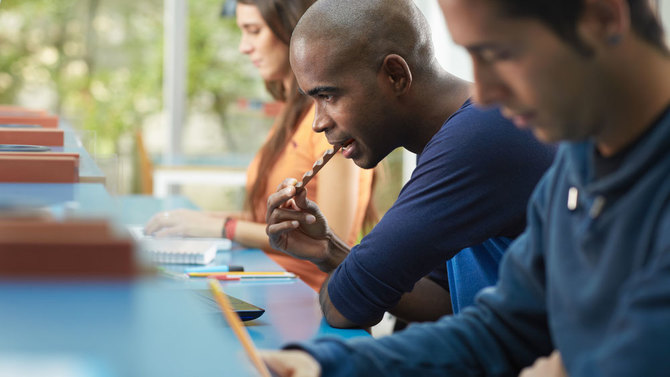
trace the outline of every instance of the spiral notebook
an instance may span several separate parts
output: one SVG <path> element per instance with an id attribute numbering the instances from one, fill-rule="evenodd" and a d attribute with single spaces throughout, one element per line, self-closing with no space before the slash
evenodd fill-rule
<path id="1" fill-rule="evenodd" d="M 217 250 L 217 244 L 213 242 L 197 240 L 152 239 L 144 239 L 139 242 L 141 252 L 150 259 L 152 263 L 169 264 L 207 264 L 214 260 Z"/>
<path id="2" fill-rule="evenodd" d="M 141 226 L 130 226 L 129 230 L 139 246 L 140 251 L 147 259 L 153 263 L 168 264 L 207 264 L 213 261 L 216 256 L 217 250 L 231 249 L 231 241 L 226 239 L 196 238 L 157 238 L 145 235 Z"/>

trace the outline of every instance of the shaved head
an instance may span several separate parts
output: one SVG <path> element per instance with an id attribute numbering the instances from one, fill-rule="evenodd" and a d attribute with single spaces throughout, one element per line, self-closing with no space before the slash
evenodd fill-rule
<path id="1" fill-rule="evenodd" d="M 345 158 L 351 158 L 359 167 L 372 168 L 397 147 L 402 146 L 416 153 L 420 152 L 451 112 L 446 110 L 454 107 L 449 101 L 453 98 L 459 107 L 465 99 L 467 88 L 443 70 L 434 56 L 430 29 L 426 20 L 412 0 L 318 0 L 306 12 L 297 24 L 290 41 L 290 62 L 300 90 L 315 100 L 315 118 L 312 130 L 324 133 L 331 144 L 340 144 L 353 140 L 344 151 Z"/>
<path id="2" fill-rule="evenodd" d="M 309 54 L 310 46 L 319 45 L 329 51 L 329 62 L 340 68 L 354 63 L 362 67 L 376 70 L 380 68 L 385 57 L 390 54 L 401 55 L 407 62 L 414 74 L 419 74 L 424 67 L 430 66 L 434 57 L 429 25 L 419 10 L 411 0 L 319 0 L 303 15 L 295 29 L 291 39 L 292 54 Z"/>

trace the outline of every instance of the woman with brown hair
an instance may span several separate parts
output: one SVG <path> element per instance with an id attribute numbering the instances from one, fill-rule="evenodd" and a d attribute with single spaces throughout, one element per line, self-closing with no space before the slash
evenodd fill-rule
<path id="1" fill-rule="evenodd" d="M 283 107 L 272 128 L 263 146 L 247 169 L 247 195 L 243 212 L 234 214 L 229 213 L 196 211 L 183 209 L 166 212 L 154 216 L 145 227 L 145 232 L 156 236 L 225 237 L 244 245 L 263 249 L 272 259 L 288 271 L 295 273 L 317 292 L 327 275 L 310 263 L 271 249 L 265 231 L 266 200 L 286 177 L 299 179 L 330 146 L 324 135 L 313 131 L 314 107 L 311 99 L 299 93 L 295 77 L 289 63 L 289 41 L 293 29 L 304 12 L 316 0 L 238 0 L 236 8 L 237 23 L 242 32 L 239 50 L 250 58 L 264 80 L 268 90 L 275 99 L 283 103 Z M 309 199 L 318 203 L 333 230 L 350 244 L 354 244 L 364 228 L 377 219 L 371 199 L 373 171 L 360 169 L 352 162 L 337 154 L 306 187 Z"/>

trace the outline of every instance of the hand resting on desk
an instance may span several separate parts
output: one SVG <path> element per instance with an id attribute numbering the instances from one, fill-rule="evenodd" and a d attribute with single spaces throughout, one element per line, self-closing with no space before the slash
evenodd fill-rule
<path id="1" fill-rule="evenodd" d="M 157 237 L 212 237 L 210 238 L 222 237 L 223 222 L 226 216 L 222 213 L 212 213 L 187 209 L 178 209 L 176 210 L 160 212 L 153 216 L 146 225 L 144 230 L 145 234 Z"/>
<path id="2" fill-rule="evenodd" d="M 286 179 L 278 188 L 277 192 L 268 197 L 268 206 L 266 218 L 267 226 L 266 230 L 271 246 L 297 258 L 311 261 L 324 272 L 330 272 L 337 267 L 350 251 L 346 243 L 337 237 L 330 228 L 325 217 L 315 203 L 307 199 L 306 190 L 302 190 L 296 197 L 295 179 Z"/>
<path id="3" fill-rule="evenodd" d="M 555 350 L 552 354 L 546 357 L 541 357 L 536 360 L 533 365 L 522 370 L 519 377 L 568 377 L 567 373 L 563 364 L 559 351 Z"/>
<path id="4" fill-rule="evenodd" d="M 321 375 L 321 367 L 307 352 L 290 350 L 291 351 L 264 351 L 260 352 L 261 357 L 274 375 L 281 377 L 317 377 Z"/>

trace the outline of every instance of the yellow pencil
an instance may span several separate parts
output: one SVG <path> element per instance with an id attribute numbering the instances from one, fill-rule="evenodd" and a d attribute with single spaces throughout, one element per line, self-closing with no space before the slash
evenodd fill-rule
<path id="1" fill-rule="evenodd" d="M 218 282 L 213 279 L 209 279 L 208 282 L 213 295 L 218 304 L 221 309 L 224 316 L 243 347 L 248 356 L 262 377 L 271 377 L 270 373 L 257 351 L 249 335 L 241 321 L 237 315 L 232 309 L 227 297 L 223 292 Z"/>
<path id="2" fill-rule="evenodd" d="M 271 272 L 192 272 L 188 273 L 188 276 L 193 277 L 225 276 L 253 277 L 260 278 L 296 278 L 297 276 L 292 273 L 283 271 L 279 272 L 273 272 L 275 271 Z"/>

